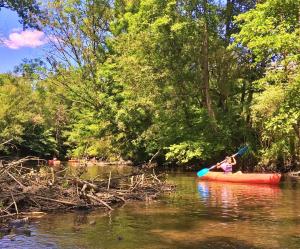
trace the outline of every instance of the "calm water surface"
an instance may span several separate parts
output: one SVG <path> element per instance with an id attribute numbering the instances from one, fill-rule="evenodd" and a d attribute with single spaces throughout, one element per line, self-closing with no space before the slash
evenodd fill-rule
<path id="1" fill-rule="evenodd" d="M 300 187 L 285 183 L 277 187 L 265 185 L 253 185 L 207 182 L 198 181 L 195 177 L 195 173 L 175 173 L 169 175 L 169 180 L 177 184 L 177 191 L 166 195 L 157 201 L 149 203 L 131 203 L 109 213 L 104 213 L 100 211 L 90 213 L 80 212 L 64 214 L 59 213 L 48 215 L 36 222 L 30 223 L 30 229 L 33 231 L 31 237 L 17 236 L 12 240 L 7 235 L 0 240 L 0 248 L 103 248 L 124 249 L 137 248 L 146 249 L 155 248 L 159 249 L 180 248 L 255 248 L 287 248 L 296 249 L 300 248 Z"/>

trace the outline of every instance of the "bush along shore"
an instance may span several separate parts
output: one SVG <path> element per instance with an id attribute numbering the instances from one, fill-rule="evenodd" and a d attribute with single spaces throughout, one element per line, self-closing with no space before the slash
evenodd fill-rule
<path id="1" fill-rule="evenodd" d="M 0 201 L 0 232 L 2 235 L 11 234 L 23 234 L 27 235 L 31 232 L 26 228 L 26 224 L 32 220 L 41 217 L 47 213 L 59 210 L 64 211 L 79 209 L 84 209 L 91 210 L 99 208 L 110 211 L 117 207 L 122 205 L 129 201 L 150 201 L 157 198 L 160 194 L 173 190 L 174 186 L 167 183 L 165 174 L 157 175 L 153 172 L 142 171 L 127 175 L 102 179 L 98 178 L 91 180 L 85 180 L 80 177 L 82 170 L 78 170 L 78 174 L 72 175 L 68 174 L 66 169 L 59 171 L 55 171 L 52 167 L 44 166 L 35 169 L 23 166 L 30 160 L 38 160 L 38 158 L 27 158 L 8 162 L 0 161 L 0 180 L 1 184 Z"/>

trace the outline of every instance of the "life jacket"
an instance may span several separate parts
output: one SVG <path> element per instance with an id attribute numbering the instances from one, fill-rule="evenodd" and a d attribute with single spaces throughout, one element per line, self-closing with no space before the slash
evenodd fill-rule
<path id="1" fill-rule="evenodd" d="M 224 171 L 224 173 L 231 173 L 232 171 L 232 165 L 230 163 L 226 162 L 225 162 L 221 164 L 221 167 Z"/>

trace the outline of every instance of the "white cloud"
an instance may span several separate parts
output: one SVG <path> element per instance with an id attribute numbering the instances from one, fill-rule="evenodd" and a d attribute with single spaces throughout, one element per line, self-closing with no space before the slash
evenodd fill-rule
<path id="1" fill-rule="evenodd" d="M 11 49 L 19 49 L 23 47 L 27 47 L 34 48 L 41 46 L 45 44 L 49 41 L 46 37 L 44 33 L 44 32 L 36 30 L 27 30 L 23 31 L 19 30 L 15 30 L 10 33 L 8 38 L 2 38 L 2 43 L 7 47 Z"/>

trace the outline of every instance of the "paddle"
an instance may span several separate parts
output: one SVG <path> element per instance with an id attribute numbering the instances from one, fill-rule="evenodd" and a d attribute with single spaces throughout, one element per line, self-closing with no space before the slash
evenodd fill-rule
<path id="1" fill-rule="evenodd" d="M 214 165 L 209 168 L 205 168 L 197 172 L 197 176 L 200 177 L 201 177 L 208 173 L 209 171 L 217 166 L 217 165 L 218 164 Z M 231 156 L 234 157 L 238 155 L 240 156 L 244 154 L 247 151 L 248 147 L 246 146 L 242 148 L 235 154 Z M 221 162 L 221 163 L 225 162 L 226 159 Z"/>

